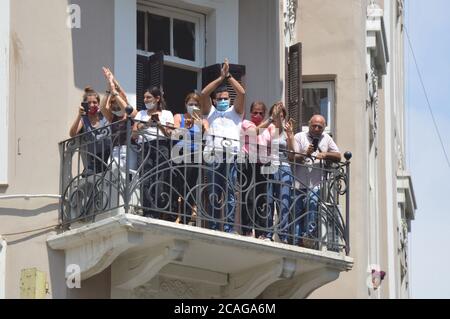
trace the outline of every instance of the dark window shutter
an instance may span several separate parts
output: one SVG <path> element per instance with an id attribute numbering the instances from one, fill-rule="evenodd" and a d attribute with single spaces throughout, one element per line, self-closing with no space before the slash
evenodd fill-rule
<path id="1" fill-rule="evenodd" d="M 144 104 L 143 99 L 144 93 L 146 89 L 149 85 L 149 82 L 146 70 L 148 67 L 149 60 L 147 56 L 137 55 L 137 63 L 136 78 L 137 76 L 136 83 L 136 101 L 137 109 L 140 110 L 144 109 Z"/>
<path id="2" fill-rule="evenodd" d="M 161 52 L 158 52 L 153 55 L 149 57 L 148 71 L 149 81 L 149 88 L 158 87 L 162 92 L 163 90 L 163 81 L 164 59 L 164 54 L 161 50 Z"/>
<path id="3" fill-rule="evenodd" d="M 289 47 L 288 55 L 287 72 L 287 106 L 288 112 L 290 117 L 295 120 L 295 126 L 294 128 L 296 132 L 301 129 L 302 117 L 301 111 L 302 95 L 302 46 L 301 42 Z"/>
<path id="4" fill-rule="evenodd" d="M 219 77 L 221 73 L 221 69 L 222 65 L 220 64 L 213 64 L 215 65 L 208 66 L 202 69 L 202 88 L 206 87 L 209 83 L 215 80 Z M 243 65 L 234 64 L 230 64 L 230 73 L 240 84 L 244 86 L 245 82 L 246 67 Z M 226 81 L 224 81 L 221 86 L 227 86 L 229 93 L 230 91 L 231 104 L 233 104 L 236 97 L 236 93 L 230 84 Z"/>
<path id="5" fill-rule="evenodd" d="M 138 110 L 146 109 L 143 101 L 143 97 L 146 90 L 155 86 L 163 90 L 163 80 L 164 56 L 162 52 L 159 52 L 149 57 L 141 55 L 137 55 L 136 90 L 136 102 Z"/>

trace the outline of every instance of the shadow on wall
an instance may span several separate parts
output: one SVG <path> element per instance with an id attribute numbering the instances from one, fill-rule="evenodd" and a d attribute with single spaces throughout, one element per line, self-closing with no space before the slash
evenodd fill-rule
<path id="1" fill-rule="evenodd" d="M 53 299 L 66 299 L 68 294 L 67 289 L 65 275 L 65 255 L 64 251 L 59 251 L 53 250 L 48 246 L 48 252 L 49 274 L 50 278 L 47 279 L 51 282 L 50 292 Z"/>
<path id="2" fill-rule="evenodd" d="M 31 216 L 36 216 L 41 214 L 50 212 L 54 211 L 58 211 L 59 207 L 59 204 L 50 204 L 36 209 L 32 209 L 12 208 L 4 208 L 0 207 L 0 216 L 4 216 L 6 215 L 27 218 Z"/>
<path id="3" fill-rule="evenodd" d="M 108 267 L 100 273 L 92 277 L 85 280 L 81 281 L 81 288 L 67 288 L 67 299 L 111 299 L 111 267 Z"/>
<path id="4" fill-rule="evenodd" d="M 104 92 L 106 87 L 104 77 L 102 71 L 102 66 L 109 66 L 113 71 L 114 57 L 114 1 L 108 0 L 69 0 L 67 4 L 79 6 L 79 16 L 73 10 L 69 13 L 73 17 L 72 40 L 74 82 L 76 87 L 82 90 L 88 85 L 100 92 Z M 79 28 L 76 28 L 76 22 L 77 16 L 79 18 Z"/>

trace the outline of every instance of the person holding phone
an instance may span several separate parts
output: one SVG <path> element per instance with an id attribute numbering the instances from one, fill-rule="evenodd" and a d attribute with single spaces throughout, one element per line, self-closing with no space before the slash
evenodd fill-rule
<path id="1" fill-rule="evenodd" d="M 201 100 L 199 95 L 195 93 L 189 93 L 185 99 L 185 104 L 184 113 L 174 115 L 174 125 L 177 130 L 173 136 L 175 143 L 173 158 L 178 156 L 177 165 L 174 176 L 176 192 L 181 196 L 175 196 L 176 204 L 184 207 L 179 207 L 181 211 L 191 215 L 191 223 L 194 223 L 197 215 L 196 196 L 195 186 L 197 183 L 200 168 L 199 164 L 202 148 L 202 139 L 203 133 L 210 129 L 207 120 L 201 118 Z M 182 222 L 179 217 L 176 222 Z"/>
<path id="2" fill-rule="evenodd" d="M 320 195 L 320 187 L 322 179 L 324 161 L 337 162 L 341 161 L 341 155 L 336 144 L 330 135 L 324 132 L 326 125 L 326 119 L 321 115 L 314 115 L 309 121 L 309 131 L 299 133 L 294 136 L 291 128 L 288 132 L 288 138 L 289 150 L 296 153 L 292 156 L 295 161 L 295 175 L 296 203 L 294 229 L 294 244 L 302 245 L 308 248 L 317 248 L 318 238 L 318 203 Z"/>
<path id="3" fill-rule="evenodd" d="M 138 164 L 141 169 L 140 173 L 142 179 L 142 183 L 144 215 L 155 218 L 159 218 L 161 210 L 172 210 L 175 208 L 170 206 L 170 189 L 168 185 L 170 184 L 170 137 L 174 124 L 174 118 L 172 112 L 166 110 L 166 104 L 161 89 L 154 87 L 145 91 L 144 96 L 144 102 L 147 109 L 139 111 L 135 118 L 134 130 L 138 136 L 138 143 L 142 145 L 144 151 L 139 155 Z"/>
<path id="4" fill-rule="evenodd" d="M 109 140 L 104 139 L 102 135 L 96 134 L 100 128 L 107 126 L 109 123 L 103 113 L 99 112 L 100 96 L 92 87 L 88 86 L 84 90 L 81 104 L 78 109 L 76 118 L 70 128 L 69 134 L 72 138 L 83 133 L 92 132 L 91 138 L 87 139 L 90 143 L 82 142 L 82 146 L 87 148 L 87 156 L 83 156 L 82 158 L 84 162 L 85 170 L 83 174 L 87 175 L 96 174 L 104 171 L 106 167 L 106 163 L 110 155 L 110 149 Z"/>

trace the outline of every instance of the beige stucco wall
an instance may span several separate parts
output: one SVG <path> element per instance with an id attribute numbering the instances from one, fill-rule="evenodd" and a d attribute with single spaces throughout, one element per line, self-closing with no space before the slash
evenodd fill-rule
<path id="1" fill-rule="evenodd" d="M 59 0 L 20 0 L 11 2 L 10 116 L 9 121 L 9 170 L 8 187 L 0 189 L 0 195 L 25 194 L 59 194 L 59 159 L 58 142 L 68 138 L 69 127 L 75 117 L 81 98 L 82 87 L 90 84 L 102 92 L 105 87 L 101 70 L 102 65 L 113 65 L 114 57 L 114 9 L 113 2 L 106 0 L 90 1 L 86 0 L 72 1 L 81 6 L 81 29 L 72 30 L 66 27 L 67 9 L 68 2 Z M 4 236 L 8 242 L 6 294 L 6 298 L 18 298 L 20 294 L 19 283 L 21 269 L 36 267 L 48 275 L 50 283 L 50 297 L 61 298 L 66 296 L 64 273 L 64 254 L 47 248 L 46 239 L 50 232 L 41 230 L 20 235 L 12 235 Z M 0 234 L 22 232 L 58 224 L 57 199 L 26 199 L 0 200 Z M 98 289 L 104 288 L 99 284 Z"/>
<path id="2" fill-rule="evenodd" d="M 368 243 L 367 234 L 368 194 L 368 125 L 366 119 L 366 93 L 365 76 L 366 70 L 365 51 L 365 27 L 367 2 L 362 1 L 313 0 L 315 1 L 299 1 L 298 15 L 299 19 L 298 28 L 299 39 L 303 44 L 303 75 L 333 74 L 337 75 L 335 84 L 336 92 L 336 141 L 342 152 L 349 150 L 353 153 L 351 168 L 351 204 L 350 236 L 351 250 L 350 254 L 355 260 L 353 270 L 347 273 L 342 273 L 338 280 L 315 291 L 310 298 L 367 298 L 368 294 L 366 282 L 367 275 Z"/>
<path id="3" fill-rule="evenodd" d="M 276 14 L 277 10 L 282 13 L 278 0 L 241 0 L 239 3 L 239 63 L 246 66 L 246 101 L 247 113 L 252 102 L 258 100 L 265 102 L 268 108 L 277 101 L 281 100 L 284 80 L 281 74 L 284 63 L 280 66 L 280 46 L 278 45 L 282 40 L 282 32 L 280 32 L 279 18 Z"/>

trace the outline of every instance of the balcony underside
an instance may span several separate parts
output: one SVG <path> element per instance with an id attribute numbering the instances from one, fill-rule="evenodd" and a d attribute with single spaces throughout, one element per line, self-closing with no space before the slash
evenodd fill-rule
<path id="1" fill-rule="evenodd" d="M 335 252 L 314 250 L 211 230 L 133 215 L 119 214 L 49 238 L 48 242 L 51 248 L 65 251 L 67 265 L 75 264 L 80 266 L 82 280 L 92 277 L 110 266 L 112 271 L 111 282 L 111 298 L 303 298 L 319 287 L 338 278 L 340 272 L 350 270 L 353 262 L 351 258 Z"/>

